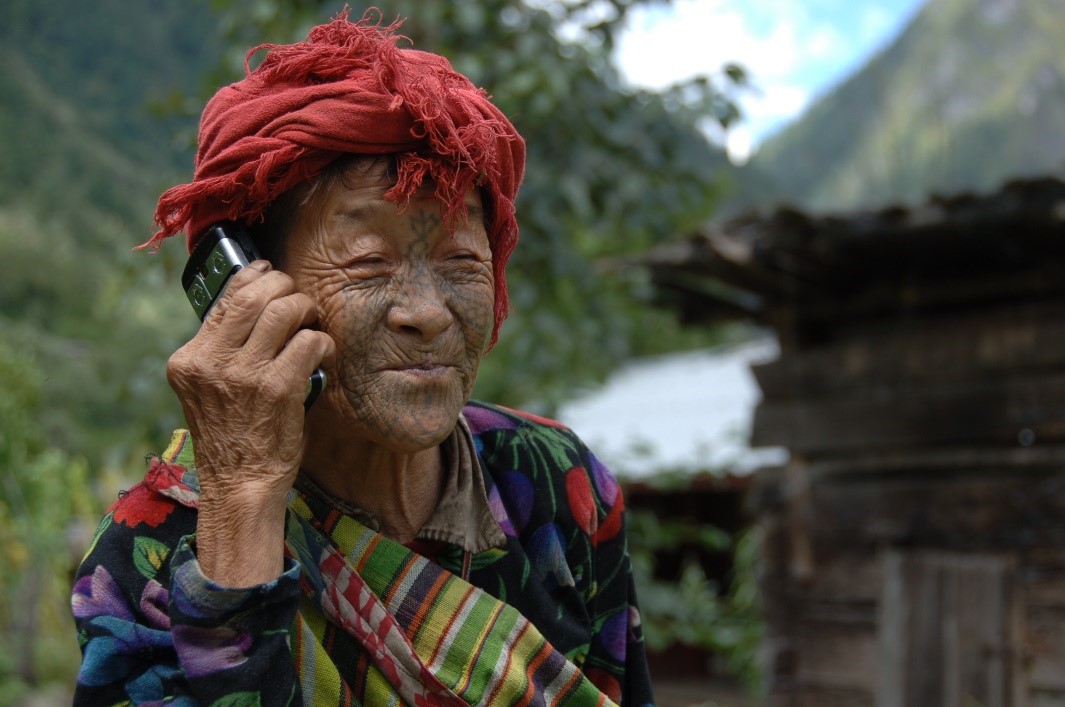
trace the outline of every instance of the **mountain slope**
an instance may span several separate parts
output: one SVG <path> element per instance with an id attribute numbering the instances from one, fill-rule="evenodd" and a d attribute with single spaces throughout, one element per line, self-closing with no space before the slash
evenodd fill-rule
<path id="1" fill-rule="evenodd" d="M 50 444 L 88 456 L 95 466 L 139 453 L 146 440 L 159 440 L 181 419 L 164 377 L 166 355 L 194 330 L 195 318 L 177 295 L 181 248 L 169 248 L 154 256 L 130 250 L 151 235 L 155 196 L 189 172 L 190 146 L 173 139 L 176 122 L 194 128 L 195 117 L 154 118 L 149 102 L 194 90 L 205 64 L 217 58 L 195 42 L 211 27 L 209 9 L 200 2 L 153 9 L 147 4 L 102 0 L 90 10 L 69 1 L 38 3 L 26 0 L 8 0 L 0 8 L 0 130 L 5 137 L 0 164 L 0 326 L 5 342 L 34 365 L 43 381 L 43 420 Z"/>
<path id="2" fill-rule="evenodd" d="M 120 150 L 110 138 L 79 119 L 80 109 L 50 87 L 22 56 L 0 49 L 0 131 L 18 138 L 7 141 L 0 167 L 0 328 L 6 343 L 34 363 L 43 379 L 43 425 L 50 443 L 101 462 L 103 456 L 131 452 L 143 438 L 163 436 L 162 429 L 143 430 L 134 411 L 151 410 L 171 424 L 179 421 L 163 376 L 165 357 L 194 326 L 194 318 L 173 307 L 178 249 L 154 258 L 130 250 L 150 233 L 153 193 L 162 174 Z M 129 439 L 114 439 L 115 430 L 121 430 Z"/>
<path id="3" fill-rule="evenodd" d="M 207 69 L 215 65 L 221 50 L 218 30 L 206 0 L 179 2 L 141 3 L 124 0 L 98 0 L 90 4 L 69 0 L 6 0 L 0 6 L 0 46 L 20 56 L 50 90 L 76 109 L 76 121 L 87 129 L 121 144 L 122 151 L 158 166 L 160 160 L 168 168 L 179 166 L 186 170 L 191 156 L 189 140 L 179 144 L 172 140 L 175 125 L 195 124 L 195 116 L 181 115 L 163 121 L 151 109 L 153 103 L 165 102 L 176 95 L 194 93 Z M 12 105 L 3 103 L 4 112 Z"/>
<path id="4" fill-rule="evenodd" d="M 815 104 L 801 119 L 768 142 L 751 163 L 773 177 L 775 198 L 815 209 L 857 208 L 921 200 L 929 194 L 992 189 L 1010 177 L 1063 172 L 1065 164 L 1065 43 L 1065 3 L 1061 0 L 931 0 L 898 40 L 857 74 Z M 749 193 L 742 201 L 758 203 Z"/>

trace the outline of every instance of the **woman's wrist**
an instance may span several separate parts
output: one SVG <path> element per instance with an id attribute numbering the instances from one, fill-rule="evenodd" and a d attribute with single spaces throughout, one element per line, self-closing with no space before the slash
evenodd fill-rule
<path id="1" fill-rule="evenodd" d="M 217 498 L 201 497 L 197 521 L 196 554 L 203 574 L 218 584 L 230 588 L 245 588 L 265 583 L 277 578 L 284 570 L 284 529 L 286 506 L 284 498 L 279 499 L 273 494 L 267 495 L 247 493 L 226 495 Z"/>

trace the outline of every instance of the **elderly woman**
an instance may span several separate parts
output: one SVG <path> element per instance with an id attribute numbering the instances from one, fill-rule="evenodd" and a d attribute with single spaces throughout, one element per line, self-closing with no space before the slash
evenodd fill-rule
<path id="1" fill-rule="evenodd" d="M 341 16 L 291 46 L 270 46 L 262 65 L 212 98 L 203 112 L 194 180 L 161 196 L 155 242 L 184 229 L 191 251 L 207 227 L 224 220 L 246 225 L 264 256 L 237 273 L 195 337 L 172 356 L 167 372 L 189 425 L 152 461 L 145 480 L 120 497 L 103 521 L 76 579 L 72 604 L 83 654 L 75 703 L 272 704 L 648 704 L 652 700 L 621 517 L 623 504 L 616 480 L 570 431 L 549 420 L 469 400 L 481 356 L 493 345 L 508 307 L 504 268 L 517 239 L 514 201 L 524 168 L 524 142 L 501 112 L 441 57 L 398 47 L 395 29 Z M 309 374 L 322 367 L 329 383 L 306 415 L 303 404 Z"/>

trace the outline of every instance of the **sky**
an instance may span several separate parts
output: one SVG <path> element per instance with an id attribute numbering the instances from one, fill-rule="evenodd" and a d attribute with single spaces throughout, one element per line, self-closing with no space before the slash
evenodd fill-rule
<path id="1" fill-rule="evenodd" d="M 726 63 L 738 63 L 747 70 L 754 89 L 739 100 L 744 120 L 723 139 L 734 162 L 743 162 L 769 135 L 800 115 L 811 102 L 860 69 L 873 56 L 892 42 L 924 4 L 924 0 L 675 0 L 670 4 L 635 9 L 617 47 L 617 62 L 624 78 L 637 87 L 658 88 L 698 74 L 716 75 Z"/>

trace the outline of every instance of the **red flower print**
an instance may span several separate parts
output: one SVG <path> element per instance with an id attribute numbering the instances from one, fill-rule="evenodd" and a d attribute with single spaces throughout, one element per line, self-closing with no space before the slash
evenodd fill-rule
<path id="1" fill-rule="evenodd" d="M 616 536 L 620 531 L 622 526 L 624 507 L 624 500 L 620 491 L 617 495 L 616 501 L 609 511 L 606 517 L 592 537 L 592 542 L 593 546 L 597 545 L 601 542 L 609 540 Z"/>
<path id="2" fill-rule="evenodd" d="M 566 426 L 554 420 L 530 413 L 525 411 L 517 410 L 502 406 L 497 406 L 508 412 L 536 423 L 550 427 L 566 429 Z"/>
<path id="3" fill-rule="evenodd" d="M 595 534 L 598 527 L 598 515 L 587 472 L 583 467 L 573 467 L 565 474 L 566 495 L 570 510 L 576 522 L 586 535 L 591 537 Z"/>
<path id="4" fill-rule="evenodd" d="M 158 526 L 170 515 L 176 504 L 172 501 L 163 497 L 149 489 L 142 483 L 138 483 L 116 501 L 112 506 L 114 512 L 113 520 L 124 524 L 131 528 L 141 524 L 145 524 L 153 528 Z"/>
<path id="5" fill-rule="evenodd" d="M 583 670 L 586 677 L 602 692 L 613 701 L 620 704 L 621 700 L 621 687 L 617 678 L 599 667 L 588 667 Z"/>

